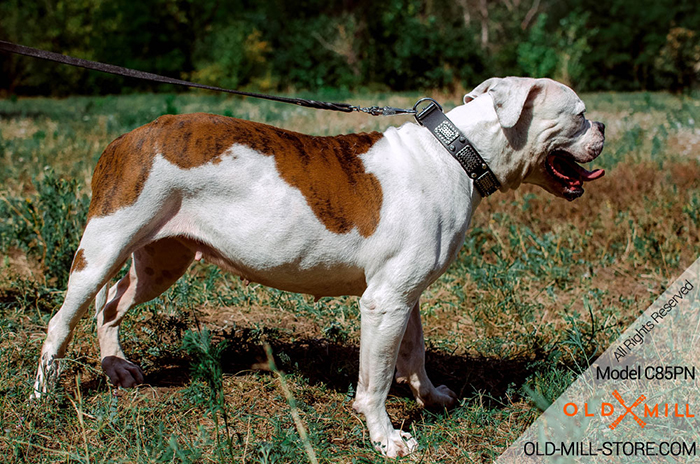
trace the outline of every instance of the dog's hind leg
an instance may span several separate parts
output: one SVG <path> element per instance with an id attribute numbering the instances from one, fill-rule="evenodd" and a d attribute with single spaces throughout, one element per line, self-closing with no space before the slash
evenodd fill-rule
<path id="1" fill-rule="evenodd" d="M 130 387 L 143 383 L 143 375 L 140 368 L 125 357 L 119 342 L 119 326 L 123 318 L 130 308 L 153 299 L 160 295 L 182 276 L 194 258 L 196 253 L 175 238 L 166 238 L 147 244 L 133 253 L 130 271 L 115 285 L 109 291 L 107 304 L 97 312 L 97 330 L 100 347 L 103 370 L 115 386 Z"/>
<path id="2" fill-rule="evenodd" d="M 49 384 L 55 383 L 59 370 L 57 359 L 63 357 L 76 325 L 88 308 L 92 299 L 121 266 L 128 256 L 128 238 L 100 225 L 93 221 L 87 225 L 74 259 L 63 304 L 57 313 L 53 316 L 48 325 L 47 334 L 43 347 L 32 397 L 37 398 L 47 391 Z"/>
<path id="3" fill-rule="evenodd" d="M 447 387 L 443 385 L 436 388 L 428 377 L 425 368 L 425 351 L 423 333 L 418 301 L 412 310 L 400 348 L 397 360 L 396 380 L 400 383 L 408 383 L 418 404 L 424 407 L 449 407 L 454 405 L 457 399 L 457 395 Z"/>

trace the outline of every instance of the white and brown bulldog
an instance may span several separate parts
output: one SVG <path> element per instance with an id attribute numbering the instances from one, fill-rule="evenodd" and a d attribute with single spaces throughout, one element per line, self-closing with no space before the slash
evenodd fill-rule
<path id="1" fill-rule="evenodd" d="M 87 224 L 72 267 L 64 304 L 49 324 L 33 395 L 39 397 L 58 374 L 57 359 L 63 356 L 76 324 L 94 298 L 103 370 L 116 386 L 132 387 L 145 381 L 140 368 L 126 359 L 118 339 L 119 323 L 130 308 L 157 297 L 174 283 L 195 259 L 203 258 L 246 279 L 283 290 L 322 296 L 353 295 L 360 296 L 361 332 L 359 380 L 354 408 L 365 416 L 373 445 L 388 457 L 403 456 L 415 450 L 419 444 L 407 433 L 394 428 L 384 406 L 394 373 L 398 381 L 408 383 L 419 405 L 452 406 L 458 398 L 447 386 L 435 387 L 426 375 L 419 298 L 422 292 L 448 268 L 462 245 L 473 212 L 482 198 L 460 165 L 426 128 L 410 123 L 383 132 L 318 137 L 301 134 L 258 123 L 207 114 L 162 117 L 115 140 L 106 148 L 95 169 Z M 576 164 L 591 162 L 602 152 L 604 125 L 584 118 L 585 105 L 570 88 L 548 79 L 494 78 L 483 83 L 463 98 L 465 104 L 450 111 L 447 116 L 464 133 L 491 168 L 505 192 L 525 182 L 539 185 L 555 195 L 571 200 L 583 195 L 583 183 L 603 176 L 601 169 L 591 172 Z M 107 291 L 107 283 L 131 256 L 131 271 Z"/>

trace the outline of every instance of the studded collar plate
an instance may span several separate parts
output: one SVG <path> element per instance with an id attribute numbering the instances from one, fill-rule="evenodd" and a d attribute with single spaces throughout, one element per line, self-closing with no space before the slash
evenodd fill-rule
<path id="1" fill-rule="evenodd" d="M 481 156 L 466 138 L 444 113 L 440 105 L 432 99 L 422 99 L 416 105 L 423 101 L 430 101 L 429 105 L 415 115 L 417 122 L 429 129 L 433 135 L 459 163 L 473 181 L 476 188 L 483 197 L 489 196 L 500 188 L 500 183 Z"/>

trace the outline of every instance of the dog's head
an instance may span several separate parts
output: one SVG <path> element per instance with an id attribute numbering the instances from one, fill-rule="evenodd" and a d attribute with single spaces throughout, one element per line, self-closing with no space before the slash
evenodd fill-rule
<path id="1" fill-rule="evenodd" d="M 572 201 L 584 193 L 583 184 L 604 176 L 604 171 L 600 169 L 589 171 L 578 164 L 591 162 L 601 153 L 604 143 L 604 127 L 603 123 L 590 121 L 585 118 L 585 105 L 572 89 L 551 79 L 539 79 L 508 77 L 488 79 L 464 97 L 465 105 L 481 97 L 490 97 L 507 146 L 493 161 L 497 165 L 492 167 L 495 173 L 505 178 L 501 180 L 505 188 L 516 188 L 521 182 L 537 184 L 553 194 Z"/>

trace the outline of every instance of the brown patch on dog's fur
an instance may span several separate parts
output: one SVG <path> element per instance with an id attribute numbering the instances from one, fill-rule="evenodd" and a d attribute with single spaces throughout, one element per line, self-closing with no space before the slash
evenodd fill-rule
<path id="1" fill-rule="evenodd" d="M 87 266 L 87 261 L 84 256 L 84 251 L 81 247 L 76 253 L 69 273 L 80 271 Z"/>
<path id="2" fill-rule="evenodd" d="M 383 198 L 381 186 L 375 176 L 366 172 L 360 156 L 368 151 L 383 135 L 378 132 L 319 137 L 302 134 L 259 123 L 201 113 L 178 116 L 166 115 L 117 139 L 109 145 L 98 162 L 93 179 L 93 199 L 90 206 L 89 217 L 105 216 L 136 201 L 141 192 L 151 170 L 156 152 L 182 169 L 189 169 L 209 163 L 219 164 L 225 151 L 235 144 L 241 144 L 268 156 L 274 156 L 278 172 L 287 183 L 300 190 L 314 213 L 327 229 L 336 233 L 348 233 L 355 227 L 363 237 L 370 236 L 377 228 Z"/>
<path id="3" fill-rule="evenodd" d="M 137 200 L 149 175 L 155 154 L 150 136 L 151 131 L 150 124 L 139 128 L 116 139 L 105 149 L 96 166 L 92 180 L 92 198 L 88 212 L 88 218 L 107 216 L 121 208 L 131 205 Z"/>

